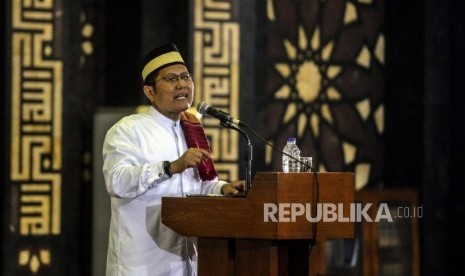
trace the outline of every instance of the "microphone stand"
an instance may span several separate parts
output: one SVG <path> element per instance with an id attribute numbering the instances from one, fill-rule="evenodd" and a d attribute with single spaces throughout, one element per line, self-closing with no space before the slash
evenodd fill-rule
<path id="1" fill-rule="evenodd" d="M 247 193 L 251 187 L 251 178 L 252 158 L 252 145 L 250 140 L 246 132 L 240 128 L 236 127 L 229 122 L 225 122 L 221 121 L 220 124 L 224 127 L 235 130 L 242 134 L 244 138 L 245 138 L 247 143 L 246 144 L 244 156 L 246 163 L 246 174 L 245 178 L 246 184 L 245 192 Z"/>

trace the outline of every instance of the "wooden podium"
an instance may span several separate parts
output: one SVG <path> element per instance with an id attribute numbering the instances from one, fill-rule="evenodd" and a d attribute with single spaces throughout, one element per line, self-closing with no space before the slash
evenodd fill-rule
<path id="1" fill-rule="evenodd" d="M 350 218 L 350 204 L 354 202 L 354 173 L 299 173 L 257 172 L 251 188 L 243 198 L 227 197 L 162 197 L 162 222 L 181 235 L 198 237 L 198 270 L 200 276 L 213 275 L 317 275 L 316 258 L 317 254 L 316 241 L 320 238 L 352 238 L 354 234 L 353 222 L 339 222 Z M 323 216 L 318 220 L 317 208 L 325 209 L 334 206 L 338 209 L 326 217 L 331 221 L 336 213 L 339 220 L 328 222 L 323 211 L 319 213 Z M 312 223 L 312 218 L 318 222 Z"/>

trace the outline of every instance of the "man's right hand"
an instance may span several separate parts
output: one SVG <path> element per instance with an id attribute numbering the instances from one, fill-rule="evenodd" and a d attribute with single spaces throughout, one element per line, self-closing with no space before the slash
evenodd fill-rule
<path id="1" fill-rule="evenodd" d="M 180 158 L 172 162 L 171 163 L 170 168 L 170 172 L 171 174 L 180 173 L 184 171 L 185 169 L 198 166 L 198 164 L 207 159 L 211 159 L 213 158 L 209 152 L 207 150 L 199 148 L 189 148 Z"/>

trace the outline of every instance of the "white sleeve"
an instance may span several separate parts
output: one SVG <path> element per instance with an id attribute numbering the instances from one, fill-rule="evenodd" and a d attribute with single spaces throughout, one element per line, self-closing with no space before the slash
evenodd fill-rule
<path id="1" fill-rule="evenodd" d="M 162 162 L 154 164 L 150 164 L 142 158 L 137 137 L 135 133 L 130 127 L 123 124 L 116 124 L 107 132 L 104 143 L 102 152 L 103 158 L 103 173 L 105 180 L 106 189 L 111 196 L 126 198 L 134 198 L 145 192 L 149 188 L 169 178 L 164 172 Z"/>
<path id="2" fill-rule="evenodd" d="M 223 185 L 228 184 L 228 182 L 222 180 L 218 180 L 218 178 L 213 179 L 215 180 L 210 181 L 206 181 L 202 182 L 202 188 L 201 193 L 204 194 L 221 194 L 221 189 Z"/>

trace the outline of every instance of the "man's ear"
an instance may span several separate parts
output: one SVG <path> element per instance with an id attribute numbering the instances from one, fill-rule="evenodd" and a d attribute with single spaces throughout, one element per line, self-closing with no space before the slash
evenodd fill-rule
<path id="1" fill-rule="evenodd" d="M 151 103 L 153 102 L 154 98 L 155 91 L 153 87 L 151 86 L 145 85 L 143 88 L 144 93 L 145 95 Z"/>

